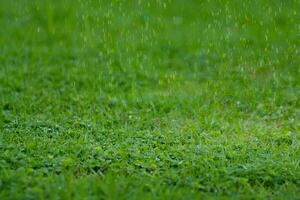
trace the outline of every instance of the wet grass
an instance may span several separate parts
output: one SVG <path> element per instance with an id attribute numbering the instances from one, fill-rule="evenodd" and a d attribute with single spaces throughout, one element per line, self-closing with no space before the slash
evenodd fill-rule
<path id="1" fill-rule="evenodd" d="M 69 0 L 57 1 L 20 0 L 14 1 L 0 0 L 0 199 L 187 199 L 202 198 L 279 199 L 299 199 L 300 193 L 299 99 L 300 87 L 299 71 L 300 57 L 300 4 L 297 0 L 225 1 L 169 1 L 73 1 Z"/>

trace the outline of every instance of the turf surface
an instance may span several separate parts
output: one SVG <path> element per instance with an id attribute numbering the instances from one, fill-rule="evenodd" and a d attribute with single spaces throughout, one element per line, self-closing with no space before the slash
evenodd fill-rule
<path id="1" fill-rule="evenodd" d="M 0 0 L 0 199 L 187 199 L 202 198 L 279 199 L 300 199 L 300 125 L 299 121 L 300 69 L 300 4 L 298 0 L 213 0 L 209 1 L 183 0 L 128 1 L 64 0 L 60 1 L 20 0 Z"/>

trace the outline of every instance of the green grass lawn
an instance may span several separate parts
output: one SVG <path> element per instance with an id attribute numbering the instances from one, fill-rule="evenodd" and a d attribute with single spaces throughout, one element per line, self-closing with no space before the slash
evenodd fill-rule
<path id="1" fill-rule="evenodd" d="M 197 199 L 201 198 L 210 199 L 300 199 L 300 1 L 294 0 L 144 0 L 0 0 L 0 199 Z"/>

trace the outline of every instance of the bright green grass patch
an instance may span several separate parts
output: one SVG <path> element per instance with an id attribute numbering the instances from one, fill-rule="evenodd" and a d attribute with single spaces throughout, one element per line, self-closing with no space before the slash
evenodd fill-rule
<path id="1" fill-rule="evenodd" d="M 223 1 L 182 1 L 178 0 L 134 1 L 86 1 L 74 0 L 53 1 L 24 0 L 12 1 L 0 0 L 0 199 L 192 199 L 196 198 L 287 199 L 297 199 L 300 195 L 300 137 L 299 133 L 300 59 L 300 4 L 297 0 Z"/>

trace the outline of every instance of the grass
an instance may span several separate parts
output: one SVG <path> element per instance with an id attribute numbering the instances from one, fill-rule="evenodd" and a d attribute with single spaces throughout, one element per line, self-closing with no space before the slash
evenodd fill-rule
<path id="1" fill-rule="evenodd" d="M 300 125 L 299 121 L 300 71 L 300 3 L 296 0 L 257 0 L 253 1 L 225 0 L 198 1 L 168 0 L 144 1 L 66 0 L 60 1 L 18 0 L 14 1 L 0 0 L 0 199 L 207 199 L 300 199 Z"/>

